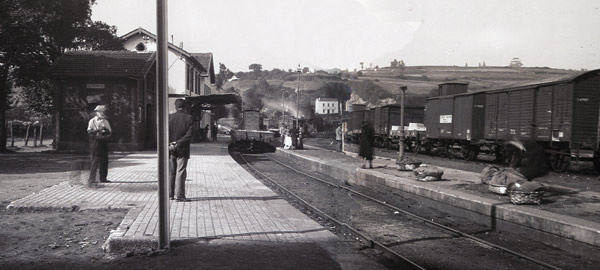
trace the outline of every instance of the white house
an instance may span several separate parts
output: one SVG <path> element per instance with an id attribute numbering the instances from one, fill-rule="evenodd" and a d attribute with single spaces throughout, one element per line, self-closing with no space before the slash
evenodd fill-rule
<path id="1" fill-rule="evenodd" d="M 169 113 L 175 112 L 174 102 L 177 98 L 181 98 L 208 95 L 212 94 L 210 85 L 215 83 L 215 74 L 212 53 L 190 53 L 183 49 L 183 43 L 178 46 L 168 42 L 168 75 L 169 97 Z M 142 53 L 153 52 L 157 51 L 157 39 L 156 35 L 142 28 L 138 28 L 120 37 L 124 40 L 124 48 L 130 51 L 134 51 Z M 192 114 L 196 120 L 195 129 L 200 133 L 201 129 L 212 122 L 210 111 L 205 110 L 199 115 Z"/>
<path id="2" fill-rule="evenodd" d="M 315 102 L 315 114 L 338 114 L 339 112 L 338 100 L 335 98 L 317 98 Z"/>

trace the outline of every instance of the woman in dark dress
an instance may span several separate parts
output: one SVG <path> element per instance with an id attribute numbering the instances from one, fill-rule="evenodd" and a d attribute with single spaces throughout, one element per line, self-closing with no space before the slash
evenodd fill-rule
<path id="1" fill-rule="evenodd" d="M 369 163 L 369 168 L 373 168 L 372 164 L 373 156 L 373 145 L 375 136 L 373 127 L 371 125 L 370 121 L 363 121 L 361 124 L 361 133 L 359 147 L 359 156 L 363 157 L 363 163 L 362 168 L 366 168 L 367 160 Z"/>

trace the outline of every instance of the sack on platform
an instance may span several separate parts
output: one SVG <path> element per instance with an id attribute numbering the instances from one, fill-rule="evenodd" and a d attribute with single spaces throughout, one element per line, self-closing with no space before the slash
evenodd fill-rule
<path id="1" fill-rule="evenodd" d="M 405 156 L 406 157 L 404 157 L 396 162 L 398 166 L 398 170 L 403 171 L 411 171 L 419 167 L 422 163 L 420 160 L 415 160 Z"/>
<path id="2" fill-rule="evenodd" d="M 486 167 L 482 170 L 480 178 L 481 178 L 481 182 L 485 184 L 489 184 L 491 181 L 495 173 L 499 171 L 500 170 L 498 167 L 491 165 Z"/>
<path id="3" fill-rule="evenodd" d="M 436 167 L 430 166 L 426 167 L 419 167 L 412 171 L 416 174 L 416 179 L 420 181 L 436 181 L 441 180 L 441 178 L 444 172 L 440 169 Z"/>
<path id="4" fill-rule="evenodd" d="M 519 172 L 512 168 L 506 168 L 508 169 L 503 169 L 493 173 L 492 179 L 489 183 L 489 190 L 495 193 L 502 194 L 508 194 L 508 185 L 515 183 L 523 183 L 528 180 Z"/>

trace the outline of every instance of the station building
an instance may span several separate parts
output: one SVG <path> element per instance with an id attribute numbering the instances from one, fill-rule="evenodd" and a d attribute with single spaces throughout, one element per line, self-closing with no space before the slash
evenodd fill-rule
<path id="1" fill-rule="evenodd" d="M 94 115 L 93 109 L 100 104 L 106 105 L 108 109 L 107 115 L 114 131 L 108 149 L 131 151 L 153 148 L 156 144 L 156 59 L 157 37 L 141 27 L 122 36 L 125 51 L 70 51 L 61 56 L 52 67 L 51 76 L 55 86 L 55 112 L 54 117 L 56 150 L 87 151 L 88 144 L 87 123 Z M 187 110 L 194 118 L 194 128 L 193 141 L 210 138 L 210 132 L 205 132 L 205 128 L 214 121 L 211 112 L 211 105 L 221 102 L 233 102 L 234 98 L 211 97 L 215 78 L 212 53 L 190 53 L 175 45 L 168 43 L 169 82 L 169 113 L 175 112 L 174 101 L 178 98 L 189 100 Z"/>

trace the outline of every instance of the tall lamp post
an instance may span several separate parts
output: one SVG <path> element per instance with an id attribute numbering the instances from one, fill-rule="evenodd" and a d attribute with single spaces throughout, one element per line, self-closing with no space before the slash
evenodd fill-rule
<path id="1" fill-rule="evenodd" d="M 297 87 L 296 91 L 297 95 L 297 99 L 296 118 L 296 127 L 298 130 L 299 126 L 299 100 L 300 82 L 300 72 L 301 74 L 300 64 L 298 64 L 298 70 Z"/>
<path id="2" fill-rule="evenodd" d="M 282 89 L 282 124 L 283 126 L 286 122 L 285 121 L 285 100 L 284 98 L 285 90 Z"/>
<path id="3" fill-rule="evenodd" d="M 400 88 L 402 92 L 401 97 L 401 103 L 400 122 L 399 149 L 397 163 L 401 161 L 404 155 L 405 144 L 404 123 L 405 100 L 405 94 L 407 90 L 407 86 L 401 86 Z"/>
<path id="4" fill-rule="evenodd" d="M 167 12 L 167 0 L 157 0 L 156 4 L 157 6 L 157 86 L 156 84 L 158 110 L 157 110 L 158 158 L 158 207 L 159 211 L 158 230 L 159 237 L 158 242 L 159 249 L 168 249 L 170 246 L 169 224 L 168 175 L 168 78 L 168 72 L 167 23 L 168 19 Z"/>

